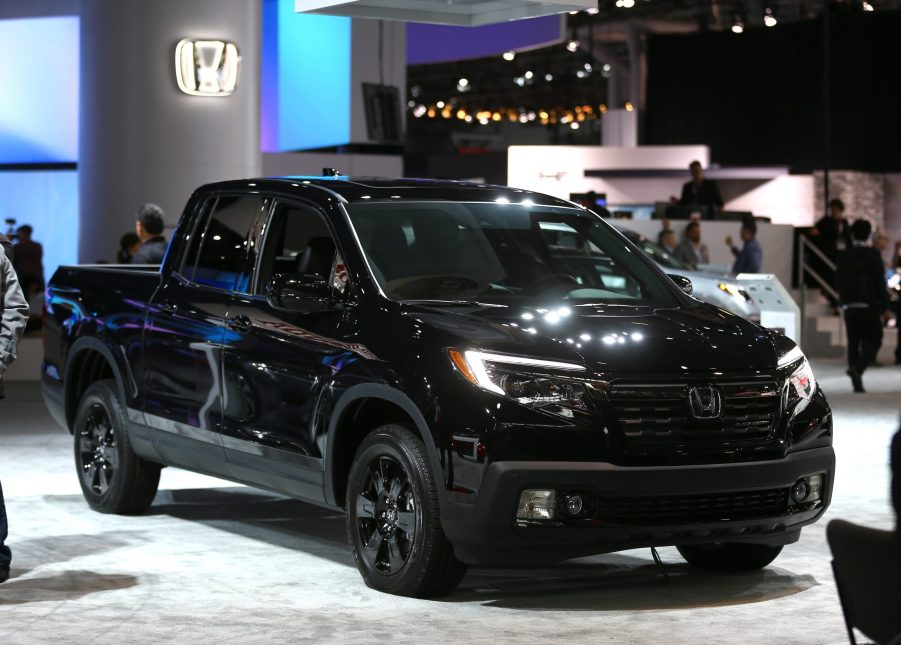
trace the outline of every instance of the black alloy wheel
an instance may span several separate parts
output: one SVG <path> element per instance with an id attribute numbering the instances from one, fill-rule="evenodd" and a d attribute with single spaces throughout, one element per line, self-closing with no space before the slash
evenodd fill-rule
<path id="1" fill-rule="evenodd" d="M 413 548 L 416 533 L 417 515 L 417 504 L 409 476 L 395 459 L 387 455 L 380 455 L 368 463 L 366 481 L 356 500 L 357 529 L 363 546 L 362 554 L 373 568 L 385 574 L 398 573 L 408 561 Z"/>
<path id="2" fill-rule="evenodd" d="M 80 437 L 78 463 L 83 486 L 89 489 L 98 496 L 106 495 L 119 463 L 116 441 L 116 432 L 105 407 L 99 403 L 95 402 L 90 405 L 83 427 L 79 431 Z"/>
<path id="3" fill-rule="evenodd" d="M 441 480 L 434 476 L 423 441 L 408 428 L 388 423 L 374 430 L 361 442 L 351 467 L 346 494 L 347 535 L 358 569 L 367 585 L 377 590 L 398 595 L 426 598 L 446 594 L 455 588 L 465 573 L 467 567 L 454 556 L 453 547 L 444 534 L 440 521 L 438 489 Z"/>
<path id="4" fill-rule="evenodd" d="M 161 467 L 137 456 L 132 449 L 129 436 L 127 415 L 118 393 L 116 382 L 112 380 L 101 380 L 89 386 L 80 400 L 73 425 L 75 461 L 81 487 L 85 499 L 94 510 L 107 513 L 130 514 L 143 512 L 150 505 L 157 491 Z"/>

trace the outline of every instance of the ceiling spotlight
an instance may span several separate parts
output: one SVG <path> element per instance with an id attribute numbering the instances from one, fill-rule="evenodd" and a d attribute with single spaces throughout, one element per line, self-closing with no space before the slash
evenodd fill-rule
<path id="1" fill-rule="evenodd" d="M 570 124 L 570 128 L 574 130 L 576 130 L 580 128 L 580 124 L 577 122 L 573 122 Z"/>
<path id="2" fill-rule="evenodd" d="M 765 26 L 769 27 L 773 27 L 777 24 L 777 20 L 773 13 L 771 8 L 767 8 L 765 11 L 764 22 Z"/>
<path id="3" fill-rule="evenodd" d="M 635 7 L 635 0 L 616 0 L 616 7 L 621 8 L 625 8 L 627 9 Z"/>
<path id="4" fill-rule="evenodd" d="M 436 105 L 436 107 L 440 109 L 445 107 L 445 102 L 443 101 L 438 101 Z"/>
<path id="5" fill-rule="evenodd" d="M 629 112 L 635 111 L 634 110 L 634 105 L 630 102 L 626 102 L 624 106 L 625 110 Z"/>
<path id="6" fill-rule="evenodd" d="M 413 113 L 413 117 L 420 118 L 426 114 L 427 110 L 426 105 L 419 105 L 414 108 Z"/>
<path id="7" fill-rule="evenodd" d="M 596 7 L 591 7 L 586 10 L 587 15 L 595 15 L 599 13 L 599 9 Z"/>
<path id="8" fill-rule="evenodd" d="M 550 82 L 554 80 L 554 78 L 553 74 L 549 73 L 546 73 L 544 77 L 545 81 Z"/>
<path id="9" fill-rule="evenodd" d="M 516 76 L 518 77 L 514 77 L 513 81 L 516 85 L 520 87 L 524 87 L 526 83 L 526 79 L 522 76 Z"/>
<path id="10" fill-rule="evenodd" d="M 862 9 L 867 12 L 871 12 L 875 10 L 875 6 L 865 0 L 863 0 L 862 3 Z"/>
<path id="11" fill-rule="evenodd" d="M 530 70 L 527 70 L 524 75 L 525 79 L 530 80 L 534 77 L 534 73 Z"/>
<path id="12" fill-rule="evenodd" d="M 503 59 L 507 61 L 513 61 L 516 55 L 517 54 L 513 51 L 507 51 L 502 54 Z"/>
<path id="13" fill-rule="evenodd" d="M 421 94 L 422 91 L 420 86 L 418 85 L 413 85 L 410 89 L 410 93 L 414 98 L 418 98 Z"/>
<path id="14" fill-rule="evenodd" d="M 610 64 L 604 64 L 601 69 L 601 75 L 605 78 L 610 78 L 612 69 Z"/>
<path id="15" fill-rule="evenodd" d="M 583 67 L 584 67 L 585 71 L 590 73 L 593 69 L 592 65 L 589 63 L 585 63 Z"/>
<path id="16" fill-rule="evenodd" d="M 736 17 L 732 26 L 731 29 L 733 33 L 739 34 L 743 33 L 744 29 L 744 25 L 740 17 L 736 16 Z"/>
<path id="17" fill-rule="evenodd" d="M 578 41 L 576 40 L 569 40 L 566 45 L 566 49 L 571 52 L 575 52 L 579 49 L 580 45 Z"/>
<path id="18" fill-rule="evenodd" d="M 458 82 L 456 87 L 459 92 L 465 92 L 470 90 L 471 88 L 469 81 L 465 78 L 459 78 Z"/>
<path id="19" fill-rule="evenodd" d="M 589 74 L 585 71 L 580 69 L 581 70 L 577 70 L 576 75 L 578 78 L 582 79 L 586 78 Z"/>

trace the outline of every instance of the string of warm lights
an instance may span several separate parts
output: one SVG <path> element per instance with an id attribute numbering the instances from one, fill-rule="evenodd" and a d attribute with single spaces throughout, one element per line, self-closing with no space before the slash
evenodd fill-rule
<path id="1" fill-rule="evenodd" d="M 573 129 L 578 129 L 581 123 L 600 120 L 608 110 L 607 104 L 601 103 L 596 106 L 587 104 L 570 107 L 560 107 L 532 110 L 508 107 L 479 108 L 463 105 L 454 99 L 447 102 L 441 101 L 431 105 L 421 104 L 410 101 L 408 106 L 413 117 L 435 119 L 455 119 L 471 123 L 486 125 L 503 121 L 525 124 L 538 122 L 542 125 L 568 125 Z M 634 111 L 632 102 L 626 102 L 622 107 L 627 111 Z"/>

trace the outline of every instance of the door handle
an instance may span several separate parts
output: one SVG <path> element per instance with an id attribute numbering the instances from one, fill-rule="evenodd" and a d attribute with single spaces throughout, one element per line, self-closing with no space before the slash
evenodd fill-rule
<path id="1" fill-rule="evenodd" d="M 252 328 L 253 324 L 250 318 L 242 314 L 226 318 L 226 326 L 235 331 L 244 333 L 249 332 Z"/>

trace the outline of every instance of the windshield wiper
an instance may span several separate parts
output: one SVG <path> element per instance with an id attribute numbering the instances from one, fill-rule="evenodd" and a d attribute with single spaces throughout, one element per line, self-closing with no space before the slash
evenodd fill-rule
<path id="1" fill-rule="evenodd" d="M 500 304 L 488 303 L 472 300 L 456 300 L 434 299 L 407 299 L 400 301 L 406 304 L 440 306 L 469 306 L 492 307 L 506 307 L 506 305 Z"/>

